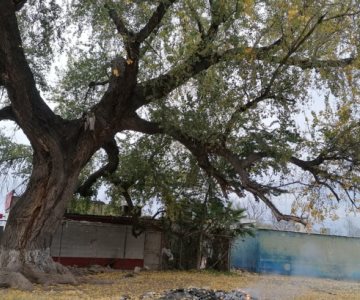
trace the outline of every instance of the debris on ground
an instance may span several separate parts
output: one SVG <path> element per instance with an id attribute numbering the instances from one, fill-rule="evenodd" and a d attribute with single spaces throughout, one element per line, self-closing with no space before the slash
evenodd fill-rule
<path id="1" fill-rule="evenodd" d="M 163 300 L 185 300 L 189 299 L 194 300 L 240 300 L 254 300 L 257 298 L 252 298 L 251 296 L 240 290 L 226 291 L 207 289 L 197 288 L 191 288 L 185 289 L 174 289 L 166 291 L 162 293 L 148 292 L 142 295 L 139 299 L 146 300 L 152 300 L 156 299 Z M 133 298 L 125 295 L 120 298 L 122 300 L 129 300 Z"/>

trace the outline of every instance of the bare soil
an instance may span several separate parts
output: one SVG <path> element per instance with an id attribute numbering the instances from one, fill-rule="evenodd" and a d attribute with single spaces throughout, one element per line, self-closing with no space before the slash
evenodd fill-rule
<path id="1" fill-rule="evenodd" d="M 78 277 L 81 284 L 75 286 L 71 285 L 41 286 L 37 284 L 32 292 L 21 291 L 14 289 L 0 289 L 0 299 L 32 299 L 36 300 L 61 299 L 121 299 L 124 295 L 133 299 L 140 299 L 141 295 L 150 292 L 160 293 L 165 290 L 192 287 L 222 290 L 234 290 L 239 289 L 259 299 L 310 299 L 314 300 L 325 299 L 360 299 L 360 282 L 342 281 L 324 279 L 253 274 L 249 273 L 218 273 L 206 271 L 202 272 L 192 271 L 188 272 L 178 271 L 144 271 L 137 274 L 121 271 L 108 271 L 106 272 Z"/>

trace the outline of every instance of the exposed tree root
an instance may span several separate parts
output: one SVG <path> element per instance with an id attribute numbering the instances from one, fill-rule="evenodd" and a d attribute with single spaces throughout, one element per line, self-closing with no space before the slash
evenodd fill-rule
<path id="1" fill-rule="evenodd" d="M 28 291 L 33 289 L 33 283 L 45 285 L 64 284 L 78 284 L 77 280 L 68 268 L 58 263 L 54 262 L 49 254 L 49 251 L 41 251 L 37 250 L 24 253 L 12 250 L 13 251 L 3 251 L 0 255 L 1 268 L 0 273 L 0 287 L 7 288 L 5 287 L 10 287 Z"/>
<path id="2" fill-rule="evenodd" d="M 0 288 L 14 288 L 22 290 L 31 291 L 33 288 L 33 283 L 45 285 L 66 284 L 71 284 L 75 285 L 79 283 L 72 273 L 69 270 L 63 271 L 67 268 L 61 267 L 61 272 L 52 272 L 48 273 L 39 271 L 37 267 L 25 265 L 21 272 L 11 271 L 6 270 L 0 271 Z"/>
<path id="3" fill-rule="evenodd" d="M 76 279 L 69 269 L 59 264 L 60 263 L 53 262 L 55 268 L 50 271 L 43 271 L 39 270 L 38 266 L 30 265 L 24 265 L 22 273 L 30 282 L 44 285 L 61 284 L 76 284 L 78 283 Z"/>
<path id="4" fill-rule="evenodd" d="M 9 287 L 27 291 L 29 291 L 33 290 L 33 285 L 25 276 L 18 272 L 14 272 L 8 271 L 10 272 L 4 271 L 0 271 L 0 287 L 3 288 L 9 288 Z"/>

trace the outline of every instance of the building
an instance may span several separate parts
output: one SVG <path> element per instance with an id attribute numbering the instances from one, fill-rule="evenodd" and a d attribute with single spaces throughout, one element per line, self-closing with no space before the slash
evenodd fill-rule
<path id="1" fill-rule="evenodd" d="M 144 231 L 137 237 L 132 236 L 132 221 L 130 217 L 120 217 L 70 214 L 66 214 L 62 223 L 56 232 L 53 238 L 51 248 L 51 254 L 54 260 L 66 265 L 86 266 L 91 265 L 97 265 L 108 266 L 118 269 L 132 269 L 137 266 L 142 267 L 146 266 L 152 269 L 157 269 L 161 268 L 161 253 L 163 241 L 163 236 L 162 232 L 157 225 L 157 220 L 143 219 Z"/>

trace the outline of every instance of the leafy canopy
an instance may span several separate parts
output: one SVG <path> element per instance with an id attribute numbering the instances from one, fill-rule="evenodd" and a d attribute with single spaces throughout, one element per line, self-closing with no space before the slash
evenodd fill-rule
<path id="1" fill-rule="evenodd" d="M 120 196 L 132 204 L 158 200 L 170 216 L 177 213 L 177 209 L 184 199 L 192 199 L 191 194 L 200 194 L 211 177 L 224 202 L 227 195 L 234 193 L 241 197 L 252 196 L 268 205 L 278 220 L 291 220 L 304 222 L 309 218 L 321 219 L 343 200 L 348 200 L 356 208 L 359 201 L 359 148 L 360 144 L 359 51 L 359 1 L 350 0 L 226 1 L 219 0 L 139 1 L 133 0 L 103 1 L 97 0 L 41 1 L 29 0 L 18 13 L 25 52 L 39 87 L 50 105 L 64 119 L 79 119 L 98 102 L 107 90 L 112 76 L 111 61 L 116 57 L 124 57 L 128 65 L 138 61 L 137 85 L 141 87 L 145 100 L 135 109 L 138 116 L 136 125 L 116 136 L 117 155 L 113 155 L 116 167 L 107 170 L 107 160 L 112 157 L 106 147 L 96 153 L 79 178 L 78 194 L 88 197 L 100 186 L 106 186 L 110 197 L 114 202 Z M 24 163 L 23 154 L 28 152 L 25 146 L 14 146 L 2 133 L 1 143 L 4 163 L 16 161 L 20 164 Z M 139 53 L 132 57 L 133 34 L 146 26 L 153 15 L 158 22 L 140 46 Z M 282 214 L 272 202 L 278 198 L 293 202 L 291 215 Z M 91 178 L 91 174 L 98 170 L 97 176 Z M 1 101 L 7 103 L 6 94 Z"/>

